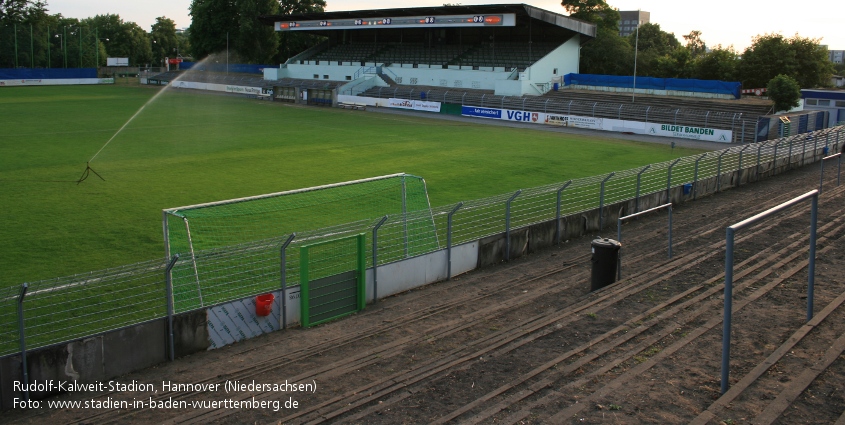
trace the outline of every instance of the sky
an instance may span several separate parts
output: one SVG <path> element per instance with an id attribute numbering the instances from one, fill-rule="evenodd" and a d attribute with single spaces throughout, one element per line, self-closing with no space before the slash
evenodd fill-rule
<path id="1" fill-rule="evenodd" d="M 662 30 L 673 33 L 680 42 L 684 44 L 683 36 L 694 30 L 702 31 L 702 38 L 709 47 L 732 45 L 740 52 L 750 45 L 754 36 L 770 33 L 779 33 L 791 38 L 796 33 L 803 37 L 821 38 L 821 43 L 834 50 L 845 50 L 845 31 L 842 26 L 844 8 L 841 0 L 818 0 L 813 2 L 811 7 L 794 7 L 794 2 L 776 0 L 765 3 L 739 0 L 711 0 L 707 2 L 656 0 L 609 0 L 608 4 L 620 10 L 641 10 L 650 12 L 651 22 L 660 25 Z M 157 17 L 164 16 L 175 21 L 177 28 L 188 28 L 191 22 L 189 11 L 191 0 L 146 0 L 142 1 L 114 0 L 47 0 L 49 13 L 60 13 L 66 17 L 81 19 L 106 14 L 117 14 L 125 21 L 134 22 L 149 32 Z M 527 0 L 518 2 L 498 1 L 436 0 L 415 0 L 401 3 L 407 7 L 428 6 L 437 6 L 447 3 L 457 3 L 465 5 L 511 3 L 525 3 L 560 14 L 566 14 L 559 0 Z M 386 0 L 327 0 L 327 11 L 397 8 L 397 2 Z"/>

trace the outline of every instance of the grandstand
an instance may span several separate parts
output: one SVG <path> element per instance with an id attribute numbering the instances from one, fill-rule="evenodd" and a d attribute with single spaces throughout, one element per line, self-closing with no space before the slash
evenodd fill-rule
<path id="1" fill-rule="evenodd" d="M 580 46 L 595 37 L 595 25 L 523 4 L 428 7 L 262 16 L 261 20 L 282 32 L 302 32 L 324 38 L 324 42 L 291 58 L 277 69 L 265 69 L 265 77 L 272 80 L 281 78 L 316 79 L 344 81 L 362 91 L 377 86 L 385 87 L 394 84 L 490 90 L 502 95 L 541 95 L 551 87 L 552 81 L 567 73 L 578 72 Z"/>

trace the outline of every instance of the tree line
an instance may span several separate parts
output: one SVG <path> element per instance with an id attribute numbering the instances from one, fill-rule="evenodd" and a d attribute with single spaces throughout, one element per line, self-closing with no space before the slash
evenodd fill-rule
<path id="1" fill-rule="evenodd" d="M 106 14 L 83 19 L 67 18 L 59 14 L 48 14 L 47 0 L 0 0 L 0 67 L 87 67 L 105 65 L 107 57 L 127 57 L 132 66 L 162 66 L 165 57 L 190 56 L 198 60 L 211 54 L 227 51 L 234 52 L 239 62 L 264 64 L 279 63 L 321 41 L 316 35 L 277 31 L 257 19 L 263 15 L 324 12 L 326 5 L 325 0 L 192 0 L 189 11 L 192 19 L 191 27 L 186 32 L 177 32 L 174 20 L 161 16 L 148 32 L 133 22 L 124 21 L 119 15 Z M 700 31 L 692 31 L 680 41 L 674 34 L 663 31 L 658 24 L 647 23 L 639 27 L 638 33 L 624 38 L 619 35 L 620 14 L 603 0 L 563 0 L 561 4 L 571 17 L 596 24 L 597 36 L 581 48 L 581 73 L 617 75 L 633 75 L 636 56 L 636 74 L 641 76 L 739 81 L 747 88 L 763 88 L 776 76 L 783 75 L 792 79 L 802 88 L 827 86 L 835 69 L 819 40 L 798 36 L 788 37 L 778 34 L 765 34 L 754 37 L 750 46 L 740 53 L 731 46 L 708 47 Z"/>
<path id="2" fill-rule="evenodd" d="M 623 38 L 619 34 L 620 13 L 603 0 L 563 0 L 561 4 L 571 17 L 597 25 L 597 36 L 581 48 L 581 73 L 619 75 L 633 75 L 636 57 L 636 75 L 666 78 L 690 78 L 711 80 L 738 81 L 746 88 L 765 88 L 772 79 L 781 74 L 792 79 L 802 88 L 808 88 L 829 86 L 831 77 L 835 69 L 826 49 L 820 45 L 820 40 L 802 37 L 797 34 L 790 38 L 775 33 L 755 36 L 750 46 L 740 53 L 731 46 L 726 47 L 719 45 L 708 48 L 700 31 L 692 31 L 683 37 L 683 43 L 672 33 L 662 31 L 659 24 L 647 23 L 640 26 L 638 32 Z"/>
<path id="3" fill-rule="evenodd" d="M 114 14 L 107 14 L 81 19 L 64 17 L 60 14 L 49 14 L 47 0 L 0 0 L 0 67 L 70 68 L 104 66 L 108 57 L 126 57 L 131 66 L 163 66 L 165 58 L 186 57 L 201 59 L 211 54 L 229 50 L 243 63 L 279 63 L 320 41 L 315 37 L 303 34 L 280 34 L 258 20 L 258 16 L 290 13 L 323 12 L 326 4 L 324 0 L 192 0 L 189 11 L 192 18 L 192 25 L 185 32 L 177 31 L 174 20 L 162 16 L 147 30 Z"/>

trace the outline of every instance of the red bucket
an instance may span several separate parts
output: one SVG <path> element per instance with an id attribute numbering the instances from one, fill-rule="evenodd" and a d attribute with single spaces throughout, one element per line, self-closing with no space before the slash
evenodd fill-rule
<path id="1" fill-rule="evenodd" d="M 272 308 L 275 296 L 271 293 L 267 294 L 260 295 L 256 297 L 256 316 L 268 316 L 272 312 Z"/>

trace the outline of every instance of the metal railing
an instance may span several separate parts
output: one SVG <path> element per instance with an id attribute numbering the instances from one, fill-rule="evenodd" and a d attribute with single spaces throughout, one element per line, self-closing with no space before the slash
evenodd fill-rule
<path id="1" fill-rule="evenodd" d="M 725 276 L 724 297 L 724 309 L 722 349 L 721 395 L 728 391 L 729 382 L 730 340 L 732 321 L 733 277 L 734 255 L 734 237 L 736 232 L 760 222 L 775 214 L 786 210 L 805 201 L 809 200 L 811 204 L 810 208 L 811 212 L 809 235 L 808 281 L 807 298 L 807 322 L 811 320 L 813 316 L 814 286 L 816 247 L 817 217 L 819 192 L 814 190 L 730 226 L 726 230 Z"/>
<path id="2" fill-rule="evenodd" d="M 153 260 L 95 272 L 28 283 L 26 298 L 20 298 L 21 287 L 9 287 L 0 292 L 0 356 L 21 352 L 24 335 L 26 347 L 38 348 L 170 316 L 276 290 L 290 282 L 299 282 L 299 246 L 378 230 L 378 239 L 367 246 L 367 266 L 380 265 L 452 247 L 527 226 L 557 219 L 556 240 L 561 239 L 560 217 L 632 200 L 638 212 L 640 197 L 684 185 L 695 190 L 701 180 L 724 177 L 744 168 L 749 177 L 793 167 L 802 156 L 805 163 L 820 161 L 825 151 L 840 151 L 845 140 L 845 128 L 838 127 L 748 146 L 739 146 L 622 171 L 560 182 L 509 193 L 437 207 L 418 212 L 378 217 L 325 228 L 297 231 L 295 239 L 288 235 L 221 248 L 185 253 L 171 265 L 171 259 Z M 169 307 L 165 274 L 169 266 L 173 276 L 189 275 L 191 284 L 172 288 L 173 305 Z M 201 289 L 204 303 L 198 302 Z"/>

